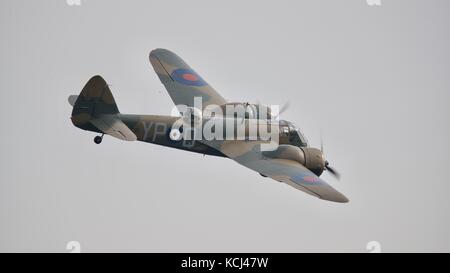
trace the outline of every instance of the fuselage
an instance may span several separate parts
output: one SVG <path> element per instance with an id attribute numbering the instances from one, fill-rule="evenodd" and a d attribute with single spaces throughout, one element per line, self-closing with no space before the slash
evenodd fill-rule
<path id="1" fill-rule="evenodd" d="M 160 115 L 141 115 L 119 114 L 119 118 L 136 134 L 138 142 L 139 141 L 150 143 L 187 151 L 215 156 L 226 157 L 224 154 L 198 141 L 192 140 L 185 140 L 175 141 L 170 138 L 169 134 L 173 125 L 179 118 L 179 117 Z"/>
<path id="2" fill-rule="evenodd" d="M 176 121 L 180 119 L 180 117 L 161 115 L 148 115 L 126 114 L 116 114 L 116 117 L 120 119 L 136 136 L 138 141 L 150 143 L 187 151 L 213 156 L 226 157 L 224 154 L 211 147 L 193 139 L 194 140 L 187 140 L 183 139 L 179 140 L 172 140 L 170 137 L 170 132 Z M 308 145 L 304 136 L 292 123 L 285 121 L 280 121 L 279 126 L 279 144 L 281 145 L 285 144 L 300 147 L 307 147 Z M 90 124 L 86 124 L 82 126 L 76 126 L 85 130 L 101 133 L 99 130 Z M 239 118 L 235 120 L 236 126 L 243 121 Z M 247 131 L 248 129 L 248 122 L 247 124 Z"/>

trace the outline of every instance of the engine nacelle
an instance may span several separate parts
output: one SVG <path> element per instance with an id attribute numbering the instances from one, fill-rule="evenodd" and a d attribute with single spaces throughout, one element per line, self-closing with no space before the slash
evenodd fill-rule
<path id="1" fill-rule="evenodd" d="M 319 176 L 321 175 L 325 168 L 325 161 L 322 153 L 319 149 L 306 147 L 299 148 L 299 147 L 291 145 L 279 145 L 277 149 L 273 151 L 267 151 L 262 154 L 266 157 L 291 160 L 298 162 L 303 165 L 314 173 Z"/>
<path id="2" fill-rule="evenodd" d="M 303 147 L 300 149 L 302 149 L 305 155 L 305 166 L 319 177 L 322 174 L 325 169 L 325 160 L 322 151 L 315 148 Z"/>
<path id="3" fill-rule="evenodd" d="M 306 161 L 304 151 L 298 147 L 290 145 L 279 145 L 277 149 L 272 151 L 264 151 L 262 154 L 267 157 L 277 159 L 283 159 L 292 160 L 298 162 L 303 165 L 305 165 Z"/>

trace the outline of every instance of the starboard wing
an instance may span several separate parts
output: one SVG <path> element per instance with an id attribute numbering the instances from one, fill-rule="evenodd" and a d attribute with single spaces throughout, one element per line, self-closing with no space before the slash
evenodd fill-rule
<path id="1" fill-rule="evenodd" d="M 202 107 L 204 108 L 209 105 L 222 105 L 227 101 L 216 91 L 198 74 L 185 62 L 181 58 L 171 51 L 164 49 L 156 49 L 150 52 L 150 61 L 154 69 L 161 81 L 163 83 L 175 105 L 185 105 L 189 107 L 194 107 L 194 97 L 202 97 Z"/>

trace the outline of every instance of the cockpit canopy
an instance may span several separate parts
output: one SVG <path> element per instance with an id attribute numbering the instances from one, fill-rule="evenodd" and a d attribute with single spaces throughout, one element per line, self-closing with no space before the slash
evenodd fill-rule
<path id="1" fill-rule="evenodd" d="M 231 103 L 227 103 L 219 106 L 203 110 L 206 112 L 211 112 L 206 115 L 214 116 L 218 115 L 230 118 L 247 119 L 254 119 L 273 120 L 278 117 L 272 115 L 271 108 L 268 106 L 256 104 L 242 103 Z M 280 144 L 286 144 L 293 145 L 299 147 L 307 147 L 308 144 L 307 140 L 299 128 L 292 123 L 288 121 L 284 120 L 279 120 L 279 138 Z"/>
<path id="2" fill-rule="evenodd" d="M 280 141 L 279 139 L 280 144 L 287 144 L 299 147 L 307 147 L 308 145 L 307 139 L 305 137 L 301 130 L 292 123 L 288 121 L 284 120 L 280 120 L 279 123 L 279 131 Z"/>

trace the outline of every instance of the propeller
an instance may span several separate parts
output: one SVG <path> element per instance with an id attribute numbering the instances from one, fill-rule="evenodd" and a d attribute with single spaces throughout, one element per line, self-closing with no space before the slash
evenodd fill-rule
<path id="1" fill-rule="evenodd" d="M 337 179 L 339 180 L 340 178 L 340 174 L 333 168 L 328 165 L 330 164 L 326 159 L 325 161 L 325 169 Z M 324 155 L 324 149 L 322 133 L 321 131 L 320 136 L 320 146 L 322 154 Z"/>
<path id="2" fill-rule="evenodd" d="M 320 131 L 320 146 L 322 154 L 324 154 L 323 141 L 322 131 Z"/>
<path id="3" fill-rule="evenodd" d="M 288 110 L 290 106 L 290 102 L 288 100 L 281 108 L 279 112 L 279 115 L 283 113 L 287 110 Z"/>
<path id="4" fill-rule="evenodd" d="M 340 174 L 333 168 L 329 166 L 329 162 L 327 161 L 325 161 L 325 169 L 328 171 L 339 180 L 340 178 Z"/>
<path id="5" fill-rule="evenodd" d="M 244 103 L 245 107 L 245 111 L 247 111 L 247 107 L 249 106 L 249 102 L 245 102 L 247 103 Z M 241 126 L 244 122 L 245 120 L 245 113 L 243 118 L 242 116 L 241 122 Z"/>
<path id="6" fill-rule="evenodd" d="M 288 110 L 290 106 L 290 102 L 288 100 L 279 110 L 278 114 L 277 115 L 272 117 L 272 119 L 278 119 L 281 114 Z"/>

